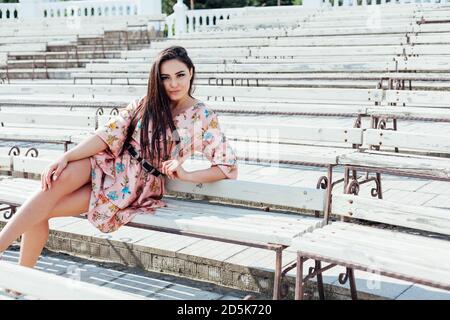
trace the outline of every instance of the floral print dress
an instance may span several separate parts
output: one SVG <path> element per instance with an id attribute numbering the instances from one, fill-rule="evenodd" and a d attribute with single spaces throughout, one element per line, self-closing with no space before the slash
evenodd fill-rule
<path id="1" fill-rule="evenodd" d="M 165 192 L 165 176 L 161 175 L 157 177 L 143 170 L 140 163 L 131 157 L 127 151 L 120 155 L 133 114 L 140 101 L 135 99 L 126 107 L 120 110 L 119 115 L 111 119 L 105 126 L 98 129 L 95 133 L 109 146 L 106 150 L 90 157 L 92 189 L 88 211 L 85 215 L 92 224 L 102 232 L 106 233 L 115 231 L 121 226 L 131 221 L 136 214 L 154 214 L 156 208 L 168 206 L 162 199 Z M 170 158 L 179 160 L 181 164 L 195 152 L 200 152 L 210 161 L 212 166 L 218 166 L 228 179 L 237 179 L 237 159 L 234 151 L 230 146 L 225 136 L 221 131 L 216 113 L 201 102 L 199 102 L 174 117 L 174 123 L 177 129 L 173 135 L 169 128 L 167 133 Z M 140 153 L 140 136 L 141 124 L 138 122 L 131 139 L 130 144 Z M 156 161 L 151 164 L 161 171 L 161 167 L 156 165 Z M 151 123 L 148 130 L 151 135 Z"/>

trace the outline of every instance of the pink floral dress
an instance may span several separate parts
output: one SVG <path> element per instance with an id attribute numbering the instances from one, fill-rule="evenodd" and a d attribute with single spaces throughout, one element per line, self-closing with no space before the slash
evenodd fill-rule
<path id="1" fill-rule="evenodd" d="M 161 199 L 165 193 L 165 177 L 161 175 L 157 177 L 144 171 L 139 163 L 125 151 L 120 157 L 119 155 L 125 140 L 127 130 L 133 114 L 140 100 L 132 101 L 127 107 L 120 110 L 119 115 L 113 118 L 103 127 L 97 130 L 96 134 L 107 143 L 108 147 L 105 151 L 90 157 L 91 168 L 92 191 L 89 206 L 89 211 L 85 214 L 90 222 L 102 232 L 113 232 L 123 225 L 131 221 L 136 214 L 153 214 L 156 208 L 168 205 Z M 212 166 L 218 166 L 229 179 L 237 179 L 237 162 L 235 152 L 230 146 L 219 125 L 217 114 L 202 103 L 199 102 L 174 117 L 174 121 L 180 141 L 178 145 L 169 128 L 168 133 L 168 142 L 171 159 L 177 159 L 182 163 L 195 152 L 200 152 L 210 161 Z M 140 122 L 139 121 L 129 143 L 140 153 Z M 161 167 L 156 165 L 156 161 L 152 164 L 161 172 Z M 151 124 L 148 132 L 151 134 Z"/>

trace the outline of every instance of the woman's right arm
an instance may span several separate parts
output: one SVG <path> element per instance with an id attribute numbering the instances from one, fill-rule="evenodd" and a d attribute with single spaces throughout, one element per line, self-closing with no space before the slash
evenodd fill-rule
<path id="1" fill-rule="evenodd" d="M 67 166 L 68 162 L 76 161 L 81 159 L 88 158 L 100 152 L 105 150 L 108 146 L 96 133 L 84 140 L 75 147 L 62 155 L 46 168 L 43 172 L 41 176 L 41 187 L 44 192 L 48 189 L 51 189 L 52 180 L 55 181 L 61 173 Z"/>
<path id="2" fill-rule="evenodd" d="M 64 154 L 63 157 L 65 157 L 68 162 L 75 161 L 86 158 L 88 158 L 96 154 L 105 150 L 108 146 L 103 139 L 102 139 L 96 134 L 95 134 L 84 140 L 75 147 Z"/>
<path id="3" fill-rule="evenodd" d="M 127 107 L 120 109 L 119 114 L 109 120 L 107 124 L 96 130 L 94 135 L 90 136 L 75 147 L 61 156 L 44 171 L 41 178 L 42 189 L 46 190 L 51 187 L 51 181 L 56 180 L 61 173 L 65 168 L 69 162 L 76 161 L 82 159 L 88 158 L 108 148 L 109 152 L 114 156 L 118 156 L 125 142 L 127 129 L 130 124 L 133 113 L 137 106 L 137 101 L 132 101 Z"/>

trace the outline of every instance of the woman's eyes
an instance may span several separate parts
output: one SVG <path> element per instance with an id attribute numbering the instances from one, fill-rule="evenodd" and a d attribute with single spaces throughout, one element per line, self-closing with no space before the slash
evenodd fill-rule
<path id="1" fill-rule="evenodd" d="M 168 77 L 161 77 L 161 80 L 164 80 L 162 81 L 167 80 L 171 78 Z M 180 74 L 176 76 L 179 78 L 183 77 L 186 75 L 184 74 Z"/>

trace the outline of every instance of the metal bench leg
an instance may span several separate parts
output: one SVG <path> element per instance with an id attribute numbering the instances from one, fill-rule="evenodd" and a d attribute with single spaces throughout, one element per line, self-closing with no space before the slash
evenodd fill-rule
<path id="1" fill-rule="evenodd" d="M 317 283 L 319 296 L 320 300 L 325 300 L 324 288 L 323 283 L 323 279 L 321 271 L 317 273 Z M 319 270 L 323 269 L 321 267 L 321 263 L 319 260 L 315 260 L 315 270 L 319 271 Z"/>
<path id="2" fill-rule="evenodd" d="M 297 269 L 295 288 L 295 300 L 303 300 L 304 291 L 303 284 L 303 267 L 304 259 L 299 252 L 297 255 Z"/>
<path id="3" fill-rule="evenodd" d="M 354 274 L 354 270 L 349 268 L 348 269 L 349 281 L 351 293 L 352 300 L 357 300 L 357 295 L 356 284 Z"/>
<path id="4" fill-rule="evenodd" d="M 273 295 L 273 299 L 277 301 L 280 297 L 281 281 L 282 257 L 282 253 L 283 249 L 284 248 L 280 247 L 276 249 L 276 258 L 275 275 L 274 282 Z"/>
<path id="5" fill-rule="evenodd" d="M 339 274 L 338 279 L 339 283 L 343 285 L 348 281 L 349 281 L 350 290 L 351 292 L 351 296 L 352 300 L 357 300 L 357 295 L 356 284 L 354 276 L 354 269 L 349 267 L 346 267 L 346 272 L 344 273 Z"/>
<path id="6" fill-rule="evenodd" d="M 382 196 L 382 190 L 381 177 L 381 173 L 376 173 L 377 185 L 378 188 L 377 193 L 378 198 L 380 199 L 384 198 Z"/>

